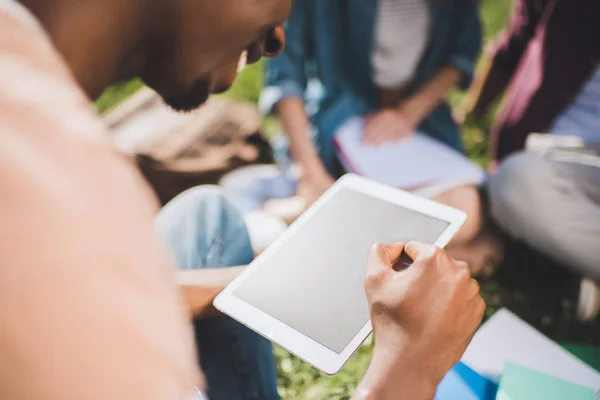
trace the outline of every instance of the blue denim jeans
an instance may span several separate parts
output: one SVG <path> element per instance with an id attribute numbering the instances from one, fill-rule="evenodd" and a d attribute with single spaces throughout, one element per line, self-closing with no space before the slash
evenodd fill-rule
<path id="1" fill-rule="evenodd" d="M 242 216 L 224 199 L 218 188 L 207 186 L 190 189 L 174 199 L 161 210 L 157 219 L 157 228 L 160 238 L 171 249 L 179 267 L 184 269 L 224 268 L 248 264 L 253 260 L 253 253 L 250 241 Z M 239 323 L 225 316 L 207 319 L 198 319 L 194 321 L 196 340 L 199 353 L 201 366 L 207 379 L 209 400 L 278 400 L 275 363 L 270 342 Z"/>

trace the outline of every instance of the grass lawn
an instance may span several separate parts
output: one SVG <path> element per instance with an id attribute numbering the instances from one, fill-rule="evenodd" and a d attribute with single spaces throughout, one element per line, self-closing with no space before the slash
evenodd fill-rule
<path id="1" fill-rule="evenodd" d="M 552 309 L 540 307 L 541 300 L 529 292 L 516 290 L 505 286 L 493 276 L 481 282 L 483 294 L 488 304 L 488 316 L 501 306 L 507 306 L 525 318 L 555 340 L 600 344 L 600 324 L 582 325 L 574 321 L 572 314 L 572 304 L 563 304 Z M 280 390 L 283 399 L 318 400 L 322 399 L 333 400 L 348 399 L 368 365 L 372 349 L 372 343 L 368 341 L 351 360 L 341 373 L 333 377 L 327 377 L 283 350 L 276 349 Z M 509 15 L 511 0 L 481 0 L 481 13 L 484 25 L 484 39 L 487 44 L 504 25 Z M 262 62 L 246 69 L 238 78 L 234 86 L 225 95 L 234 99 L 256 101 L 262 85 Z M 490 127 L 464 126 L 463 131 L 464 140 L 470 156 L 479 163 L 485 164 L 487 148 L 487 131 Z M 141 82 L 136 80 L 108 89 L 97 101 L 98 111 L 103 112 L 129 95 L 142 86 Z M 455 106 L 460 103 L 463 94 L 455 93 L 450 98 L 450 102 Z"/>

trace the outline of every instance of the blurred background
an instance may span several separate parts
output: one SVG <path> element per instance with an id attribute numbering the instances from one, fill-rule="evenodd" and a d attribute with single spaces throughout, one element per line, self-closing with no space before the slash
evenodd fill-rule
<path id="1" fill-rule="evenodd" d="M 573 342 L 600 345 L 600 323 L 581 324 L 574 318 L 572 300 L 557 296 L 552 285 L 540 289 L 537 284 L 540 280 L 544 281 L 561 280 L 560 276 L 554 276 L 554 271 L 541 268 L 527 272 L 532 279 L 520 279 L 517 285 L 513 275 L 507 274 L 491 273 L 481 279 L 482 291 L 488 305 L 488 316 L 493 314 L 499 307 L 508 307 L 558 343 Z M 280 349 L 275 350 L 278 358 L 280 392 L 284 399 L 327 399 L 331 400 L 348 399 L 368 365 L 372 343 L 367 342 L 353 358 L 340 374 L 334 377 L 326 377 L 313 368 Z M 253 103 L 257 104 L 264 80 L 264 61 L 248 67 L 238 76 L 233 87 L 222 96 L 229 100 Z M 460 127 L 469 157 L 484 168 L 488 164 L 488 134 L 493 117 L 476 124 L 468 120 Z M 484 28 L 484 46 L 489 45 L 505 25 L 511 11 L 512 0 L 481 0 L 480 12 Z M 109 88 L 97 101 L 96 106 L 100 113 L 106 113 L 141 89 L 143 85 L 140 81 L 136 80 Z M 277 120 L 273 117 L 267 117 L 262 119 L 260 132 L 267 140 L 280 131 Z M 460 113 L 465 94 L 456 90 L 447 98 L 456 113 Z"/>

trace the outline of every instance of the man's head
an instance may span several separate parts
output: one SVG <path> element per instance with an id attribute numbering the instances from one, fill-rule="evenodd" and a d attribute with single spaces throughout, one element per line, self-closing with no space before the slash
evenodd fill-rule
<path id="1" fill-rule="evenodd" d="M 228 88 L 235 78 L 241 56 L 246 51 L 249 64 L 263 56 L 277 55 L 284 45 L 284 34 L 281 25 L 290 12 L 291 0 L 42 0 L 21 0 L 43 23 L 57 47 L 65 57 L 79 82 L 90 96 L 97 96 L 106 86 L 118 81 L 139 76 L 162 96 L 168 104 L 179 110 L 191 110 L 203 103 L 210 92 L 220 92 Z"/>

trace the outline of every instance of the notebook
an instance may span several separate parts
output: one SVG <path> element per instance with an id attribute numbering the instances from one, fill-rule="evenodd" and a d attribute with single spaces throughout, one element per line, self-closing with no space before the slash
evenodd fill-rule
<path id="1" fill-rule="evenodd" d="M 595 394 L 593 389 L 583 386 L 512 363 L 507 363 L 504 367 L 504 372 L 500 382 L 498 393 L 496 399 L 499 400 L 595 400 Z"/>
<path id="2" fill-rule="evenodd" d="M 377 146 L 367 145 L 362 141 L 364 122 L 362 118 L 356 117 L 350 119 L 339 128 L 334 137 L 334 141 L 341 163 L 346 170 L 389 185 L 401 189 L 414 191 L 421 195 L 430 197 L 452 188 L 465 185 L 476 185 L 484 181 L 486 175 L 482 168 L 470 161 L 467 157 L 446 145 L 421 133 L 415 133 L 411 137 Z"/>
<path id="3" fill-rule="evenodd" d="M 471 389 L 468 385 L 461 377 L 455 369 L 451 369 L 446 375 L 438 387 L 434 400 L 481 400 Z"/>
<path id="4" fill-rule="evenodd" d="M 487 378 L 479 374 L 462 362 L 460 362 L 453 368 L 455 370 L 469 387 L 477 396 L 479 400 L 493 400 L 496 398 L 496 394 L 498 390 L 498 384 Z"/>
<path id="5" fill-rule="evenodd" d="M 460 362 L 450 370 L 442 381 L 439 386 L 434 400 L 467 400 L 471 399 L 484 400 L 495 400 L 498 385 L 490 380 L 480 375 L 461 362 Z"/>
<path id="6" fill-rule="evenodd" d="M 561 346 L 581 360 L 596 370 L 600 372 L 600 346 L 583 345 L 571 344 L 566 344 L 562 343 Z"/>
<path id="7" fill-rule="evenodd" d="M 556 377 L 569 381 L 596 391 L 600 390 L 600 373 L 533 328 L 506 309 L 501 309 L 480 327 L 466 351 L 461 361 L 478 373 L 495 381 L 499 381 L 507 361 Z"/>

